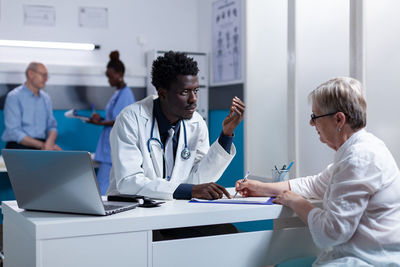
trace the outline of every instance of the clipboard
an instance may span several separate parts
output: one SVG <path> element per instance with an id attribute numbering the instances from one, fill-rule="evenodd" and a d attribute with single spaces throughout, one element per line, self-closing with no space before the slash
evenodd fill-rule
<path id="1" fill-rule="evenodd" d="M 79 115 L 78 115 L 76 110 L 75 109 L 71 109 L 69 110 L 64 113 L 65 117 L 69 118 L 73 118 L 82 120 L 84 122 L 88 122 L 90 119 L 90 117 Z"/>

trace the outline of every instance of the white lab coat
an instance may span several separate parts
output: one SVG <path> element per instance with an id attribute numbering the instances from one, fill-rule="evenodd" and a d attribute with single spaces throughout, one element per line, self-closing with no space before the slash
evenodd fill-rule
<path id="1" fill-rule="evenodd" d="M 196 111 L 191 119 L 185 121 L 187 136 L 187 145 L 191 155 L 189 159 L 185 160 L 181 158 L 181 152 L 184 147 L 184 131 L 181 125 L 174 167 L 171 177 L 169 181 L 163 178 L 163 152 L 160 145 L 156 141 L 151 141 L 151 153 L 149 153 L 147 144 L 150 136 L 153 118 L 153 101 L 156 96 L 150 96 L 127 107 L 119 114 L 112 129 L 110 138 L 111 148 L 112 167 L 110 175 L 110 184 L 107 194 L 135 194 L 162 199 L 172 199 L 175 189 L 182 183 L 199 184 L 217 181 L 226 169 L 236 153 L 233 143 L 229 154 L 217 141 L 210 147 L 207 127 L 202 117 Z M 160 136 L 157 121 L 155 120 L 153 138 L 160 140 Z"/>
<path id="2" fill-rule="evenodd" d="M 291 190 L 309 198 L 323 199 L 323 208 L 313 208 L 308 215 L 308 224 L 315 244 L 324 250 L 312 266 L 400 266 L 400 174 L 396 162 L 383 142 L 363 129 L 352 135 L 338 150 L 335 155 L 334 162 L 318 175 L 295 179 L 290 181 Z"/>

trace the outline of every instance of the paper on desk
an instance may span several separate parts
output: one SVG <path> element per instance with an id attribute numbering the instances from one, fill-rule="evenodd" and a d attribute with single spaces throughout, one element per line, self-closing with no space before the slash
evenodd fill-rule
<path id="1" fill-rule="evenodd" d="M 194 198 L 193 198 L 188 202 L 195 203 L 208 203 L 235 204 L 253 204 L 266 205 L 270 205 L 274 204 L 272 201 L 273 198 L 269 197 L 242 197 L 239 193 L 235 198 L 231 198 L 231 199 L 227 198 L 224 194 L 223 198 L 214 200 L 209 200 Z M 235 192 L 234 188 L 227 188 L 227 189 L 231 196 L 233 196 Z"/>
<path id="2" fill-rule="evenodd" d="M 193 198 L 188 202 L 195 203 L 206 203 L 225 204 L 250 204 L 267 205 L 271 205 L 275 204 L 272 201 L 273 198 L 269 197 L 248 197 L 244 198 L 239 196 L 240 197 L 232 198 L 233 199 L 224 198 L 213 200 L 209 200 L 194 198 Z"/>
<path id="3" fill-rule="evenodd" d="M 224 198 L 213 200 L 209 200 L 193 198 L 188 202 L 195 203 L 206 203 L 225 204 L 251 204 L 266 205 L 270 205 L 274 204 L 271 197 L 247 197 L 245 198 L 241 197 L 231 198 L 233 199 Z"/>
<path id="4" fill-rule="evenodd" d="M 69 110 L 64 113 L 65 117 L 70 118 L 74 118 L 79 119 L 85 122 L 89 121 L 90 118 L 83 116 L 77 115 L 77 111 L 75 109 L 71 109 Z"/>

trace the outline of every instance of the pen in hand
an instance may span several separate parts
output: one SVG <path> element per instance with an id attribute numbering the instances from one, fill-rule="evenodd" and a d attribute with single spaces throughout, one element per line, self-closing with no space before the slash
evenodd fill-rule
<path id="1" fill-rule="evenodd" d="M 239 183 L 242 183 L 246 181 L 247 181 L 248 176 L 250 175 L 250 171 L 248 171 L 245 176 L 244 179 Z M 234 198 L 237 196 L 238 192 L 237 190 L 233 197 Z"/>

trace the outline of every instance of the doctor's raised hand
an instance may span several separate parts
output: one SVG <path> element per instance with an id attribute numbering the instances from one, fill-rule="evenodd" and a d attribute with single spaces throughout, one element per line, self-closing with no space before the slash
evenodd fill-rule
<path id="1" fill-rule="evenodd" d="M 242 120 L 244 115 L 245 109 L 245 105 L 239 98 L 235 96 L 232 100 L 232 104 L 230 108 L 230 111 L 227 117 L 224 119 L 223 124 L 223 134 L 226 136 L 233 136 L 233 133 L 235 129 L 239 124 Z"/>
<path id="2" fill-rule="evenodd" d="M 228 116 L 224 119 L 223 124 L 223 128 L 222 133 L 225 137 L 232 138 L 235 129 L 243 119 L 245 108 L 245 104 L 237 97 L 232 98 L 232 104 Z M 209 183 L 194 185 L 192 191 L 192 197 L 196 198 L 211 199 L 215 199 L 222 198 L 225 194 L 228 198 L 232 198 L 230 195 L 224 187 L 213 182 Z"/>

